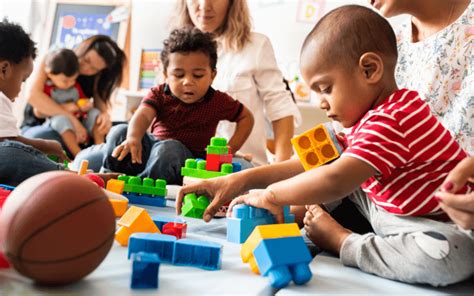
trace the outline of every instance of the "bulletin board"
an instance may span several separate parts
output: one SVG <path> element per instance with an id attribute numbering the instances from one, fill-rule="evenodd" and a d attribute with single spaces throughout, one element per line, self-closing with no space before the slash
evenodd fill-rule
<path id="1" fill-rule="evenodd" d="M 123 48 L 125 41 L 127 31 L 129 12 L 129 0 L 51 0 L 49 5 L 48 16 L 48 23 L 44 42 L 46 49 L 53 47 L 65 48 L 73 48 L 84 40 L 91 36 L 99 34 L 107 35 L 117 42 L 119 46 Z"/>

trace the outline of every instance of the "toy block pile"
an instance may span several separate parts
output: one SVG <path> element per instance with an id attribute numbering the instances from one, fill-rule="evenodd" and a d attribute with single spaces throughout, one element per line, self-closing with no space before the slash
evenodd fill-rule
<path id="1" fill-rule="evenodd" d="M 10 186 L 6 185 L 0 184 L 0 213 L 3 206 L 3 205 L 10 194 L 14 189 L 15 187 Z M 11 266 L 10 265 L 1 251 L 0 252 L 0 268 L 8 268 Z"/>
<path id="2" fill-rule="evenodd" d="M 333 128 L 330 122 L 321 124 L 291 139 L 293 145 L 305 170 L 309 170 L 315 168 L 331 161 L 337 158 L 342 154 L 343 150 L 337 139 Z"/>
<path id="3" fill-rule="evenodd" d="M 227 241 L 241 244 L 246 241 L 249 236 L 255 228 L 255 227 L 259 225 L 272 224 L 277 223 L 273 215 L 265 209 L 257 208 L 242 204 L 234 206 L 232 213 L 232 217 L 227 218 Z M 284 206 L 284 219 L 285 223 L 293 223 L 295 219 L 294 215 L 289 213 L 289 206 Z"/>
<path id="4" fill-rule="evenodd" d="M 241 251 L 241 258 L 244 263 L 249 263 L 252 271 L 268 277 L 270 281 L 271 286 L 275 288 L 282 288 L 286 286 L 293 280 L 295 284 L 300 285 L 304 284 L 310 280 L 312 275 L 309 265 L 312 258 L 296 223 L 290 224 L 274 224 L 257 226 L 242 246 Z"/>
<path id="5" fill-rule="evenodd" d="M 129 203 L 159 207 L 166 207 L 166 202 L 165 198 L 167 194 L 166 181 L 161 179 L 144 178 L 143 180 L 139 177 L 122 175 L 118 177 L 118 181 L 123 181 L 123 189 L 119 182 L 114 181 L 110 186 L 117 188 L 123 192 L 116 192 L 124 195 L 128 199 Z M 107 185 L 107 189 L 109 189 L 109 181 Z"/>

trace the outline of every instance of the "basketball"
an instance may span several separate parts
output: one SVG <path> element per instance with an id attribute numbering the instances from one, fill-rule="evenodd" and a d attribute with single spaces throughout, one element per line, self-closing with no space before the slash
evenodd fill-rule
<path id="1" fill-rule="evenodd" d="M 0 216 L 0 240 L 3 244 L 4 253 L 12 265 L 18 272 L 40 284 L 53 285 L 62 285 L 77 281 L 93 271 L 102 261 L 110 250 L 114 239 L 115 227 L 115 216 L 111 205 L 103 190 L 86 178 L 72 173 L 55 171 L 40 174 L 30 178 L 19 185 L 10 195 L 5 203 Z"/>

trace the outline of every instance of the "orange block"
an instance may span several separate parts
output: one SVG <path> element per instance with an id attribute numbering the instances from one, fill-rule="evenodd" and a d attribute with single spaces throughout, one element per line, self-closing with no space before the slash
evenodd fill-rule
<path id="1" fill-rule="evenodd" d="M 120 194 L 122 194 L 124 189 L 125 181 L 121 180 L 114 179 L 110 179 L 107 183 L 106 188 L 106 190 Z"/>
<path id="2" fill-rule="evenodd" d="M 128 205 L 128 201 L 125 200 L 109 199 L 109 201 L 112 205 L 116 217 L 121 217 L 127 210 Z"/>
<path id="3" fill-rule="evenodd" d="M 115 234 L 115 238 L 121 246 L 127 246 L 130 235 L 137 232 L 156 233 L 161 233 L 145 209 L 134 206 L 131 206 L 117 223 L 119 227 Z"/>

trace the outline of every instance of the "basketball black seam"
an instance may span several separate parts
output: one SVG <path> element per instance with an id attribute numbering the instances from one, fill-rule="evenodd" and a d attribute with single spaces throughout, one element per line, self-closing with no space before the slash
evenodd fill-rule
<path id="1" fill-rule="evenodd" d="M 34 237 L 53 224 L 57 222 L 67 216 L 75 212 L 96 202 L 104 200 L 104 198 L 97 198 L 81 205 L 57 217 L 38 229 L 25 239 L 18 249 L 18 256 L 14 256 L 8 252 L 8 257 L 17 259 L 19 263 L 26 262 L 24 263 L 31 262 L 45 263 L 48 262 L 57 262 L 66 261 L 82 257 L 97 249 L 97 247 L 82 254 L 72 257 L 65 259 L 49 261 L 23 260 L 22 253 L 23 249 L 28 242 Z M 101 246 L 110 239 L 110 234 L 106 240 L 98 245 Z"/>

